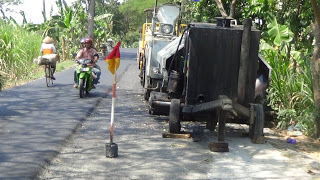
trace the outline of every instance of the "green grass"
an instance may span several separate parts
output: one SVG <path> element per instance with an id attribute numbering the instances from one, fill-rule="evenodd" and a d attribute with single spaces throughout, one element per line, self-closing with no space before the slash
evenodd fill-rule
<path id="1" fill-rule="evenodd" d="M 3 89 L 7 89 L 30 82 L 37 79 L 45 77 L 44 76 L 44 68 L 43 66 L 35 65 L 34 63 L 33 67 L 33 71 L 27 76 L 23 77 L 20 79 L 14 82 L 15 81 L 6 81 L 5 85 L 4 85 Z M 67 60 L 59 63 L 57 63 L 56 71 L 55 75 L 57 73 L 73 67 L 77 64 L 73 61 L 71 60 Z M 70 77 L 70 79 L 73 79 L 73 77 Z"/>
<path id="2" fill-rule="evenodd" d="M 41 55 L 40 48 L 42 41 L 42 33 L 35 32 L 31 32 L 26 30 L 21 27 L 17 27 L 1 20 L 0 21 L 0 89 L 6 89 L 29 82 L 36 79 L 44 77 L 44 70 L 43 66 L 38 66 L 32 61 L 37 58 Z M 57 64 L 57 68 L 56 72 L 59 72 L 69 68 L 75 65 L 74 61 L 68 60 Z"/>

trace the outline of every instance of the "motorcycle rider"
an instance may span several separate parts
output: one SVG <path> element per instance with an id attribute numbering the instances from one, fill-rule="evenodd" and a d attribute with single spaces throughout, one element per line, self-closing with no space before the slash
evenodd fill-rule
<path id="1" fill-rule="evenodd" d="M 85 47 L 78 52 L 75 61 L 80 58 L 91 59 L 93 63 L 89 64 L 92 68 L 92 73 L 93 71 L 96 75 L 98 77 L 94 79 L 93 82 L 92 88 L 95 88 L 95 83 L 96 85 L 99 81 L 101 73 L 101 71 L 100 67 L 96 64 L 98 60 L 99 57 L 97 51 L 93 48 L 92 47 L 92 39 L 90 38 L 85 38 L 84 41 Z M 74 73 L 74 83 L 73 87 L 76 88 L 78 87 L 78 82 L 76 70 L 75 68 Z"/>

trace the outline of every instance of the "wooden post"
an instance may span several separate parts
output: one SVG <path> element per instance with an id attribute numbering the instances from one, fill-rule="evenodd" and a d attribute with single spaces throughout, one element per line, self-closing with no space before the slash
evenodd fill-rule
<path id="1" fill-rule="evenodd" d="M 244 103 L 245 97 L 246 83 L 248 71 L 248 66 L 250 51 L 250 45 L 251 35 L 250 37 L 251 29 L 251 19 L 248 18 L 244 20 L 243 32 L 242 37 L 241 49 L 240 60 L 239 72 L 238 81 L 238 95 L 237 102 L 241 104 Z"/>
<path id="2" fill-rule="evenodd" d="M 224 142 L 225 140 L 225 134 L 226 118 L 226 114 L 225 116 L 226 112 L 225 111 L 219 108 L 216 111 L 216 113 L 218 121 L 218 142 Z"/>

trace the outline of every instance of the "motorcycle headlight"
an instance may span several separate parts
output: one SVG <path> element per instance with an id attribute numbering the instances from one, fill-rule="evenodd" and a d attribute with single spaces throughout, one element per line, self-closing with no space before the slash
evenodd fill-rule
<path id="1" fill-rule="evenodd" d="M 165 24 L 161 26 L 161 29 L 163 33 L 168 34 L 172 33 L 173 31 L 173 26 L 169 24 Z"/>

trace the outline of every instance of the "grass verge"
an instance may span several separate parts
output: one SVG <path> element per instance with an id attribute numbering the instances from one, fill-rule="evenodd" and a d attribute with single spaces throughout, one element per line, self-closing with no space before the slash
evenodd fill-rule
<path id="1" fill-rule="evenodd" d="M 21 79 L 7 79 L 4 84 L 3 90 L 10 89 L 10 88 L 24 84 L 40 78 L 44 77 L 44 66 L 41 66 L 35 65 L 31 68 L 33 68 L 32 73 L 25 77 Z M 65 70 L 75 66 L 77 64 L 73 61 L 71 60 L 67 60 L 59 63 L 57 63 L 56 72 L 57 73 Z M 72 78 L 71 76 L 70 78 Z"/>

